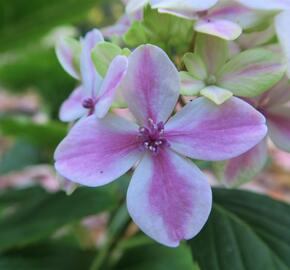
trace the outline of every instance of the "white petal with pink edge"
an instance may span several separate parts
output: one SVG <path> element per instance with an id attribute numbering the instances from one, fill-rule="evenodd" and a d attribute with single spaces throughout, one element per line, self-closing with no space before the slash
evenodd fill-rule
<path id="1" fill-rule="evenodd" d="M 199 32 L 219 37 L 226 40 L 234 40 L 238 38 L 241 35 L 242 31 L 241 27 L 237 24 L 228 20 L 216 19 L 201 19 L 195 24 L 194 29 L 198 32 Z"/>
<path id="2" fill-rule="evenodd" d="M 128 62 L 127 57 L 123 56 L 118 56 L 113 59 L 113 60 L 110 65 L 105 78 L 104 79 L 103 83 L 97 98 L 98 99 L 97 103 L 95 107 L 95 115 L 99 118 L 101 118 L 105 116 L 109 110 L 112 104 L 115 97 L 115 94 L 119 87 L 123 79 L 126 74 L 128 66 Z"/>
<path id="3" fill-rule="evenodd" d="M 267 129 L 264 116 L 247 103 L 236 97 L 233 97 L 220 106 L 217 105 L 205 98 L 198 98 L 187 104 L 184 108 L 168 121 L 165 127 L 165 136 L 172 148 L 183 155 L 196 159 L 207 160 L 226 160 L 237 156 L 247 151 L 253 147 L 263 139 L 267 133 Z"/>
<path id="4" fill-rule="evenodd" d="M 248 7 L 253 9 L 268 10 L 279 10 L 290 9 L 290 0 L 235 0 L 242 4 Z"/>
<path id="5" fill-rule="evenodd" d="M 122 85 L 124 92 L 123 94 L 129 108 L 138 121 L 142 125 L 147 123 L 149 118 L 155 122 L 166 121 L 172 112 L 178 99 L 180 86 L 178 71 L 174 65 L 163 50 L 153 45 L 142 45 L 133 51 L 133 52 L 129 57 L 129 64 L 126 76 Z"/>
<path id="6" fill-rule="evenodd" d="M 289 152 L 290 152 L 290 107 L 282 106 L 279 107 L 271 108 L 267 110 L 266 114 L 268 125 L 269 131 L 269 135 L 274 144 L 282 150 Z"/>
<path id="7" fill-rule="evenodd" d="M 83 100 L 86 98 L 85 93 L 82 87 L 83 86 L 80 86 L 74 90 L 68 98 L 68 99 L 64 101 L 60 109 L 59 117 L 61 121 L 65 122 L 69 122 L 74 121 L 80 118 L 85 115 L 87 111 L 82 105 Z"/>
<path id="8" fill-rule="evenodd" d="M 127 193 L 127 203 L 129 212 L 133 220 L 141 229 L 145 233 L 158 242 L 171 247 L 177 247 L 181 240 L 193 238 L 199 232 L 206 222 L 211 209 L 212 201 L 211 189 L 204 174 L 190 161 L 183 158 L 169 149 L 163 149 L 156 155 L 145 155 L 135 171 Z"/>
<path id="9" fill-rule="evenodd" d="M 83 185 L 95 187 L 106 184 L 118 178 L 130 169 L 141 157 L 140 145 L 138 141 L 138 126 L 133 123 L 115 115 L 111 114 L 102 119 L 97 119 L 94 115 L 81 119 L 73 128 L 57 148 L 55 154 L 55 166 L 57 171 L 64 177 L 72 181 Z"/>
<path id="10" fill-rule="evenodd" d="M 80 58 L 80 66 L 82 79 L 85 91 L 87 92 L 87 94 L 93 97 L 96 93 L 101 83 L 102 79 L 99 74 L 98 74 L 92 61 L 91 54 L 93 48 L 95 47 L 97 43 L 104 41 L 103 37 L 100 31 L 96 29 L 94 29 L 86 34 L 86 35 L 82 41 L 82 52 Z"/>

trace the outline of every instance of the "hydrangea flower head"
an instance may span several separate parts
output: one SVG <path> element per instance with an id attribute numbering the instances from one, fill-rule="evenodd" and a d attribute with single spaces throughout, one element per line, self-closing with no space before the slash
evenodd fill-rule
<path id="1" fill-rule="evenodd" d="M 137 122 L 132 122 L 112 113 L 101 119 L 97 118 L 93 115 L 82 119 L 75 125 L 58 147 L 55 154 L 55 165 L 58 172 L 68 179 L 86 186 L 99 186 L 112 182 L 136 165 L 127 193 L 127 204 L 130 215 L 136 224 L 148 235 L 157 241 L 165 245 L 174 247 L 179 245 L 180 240 L 193 238 L 201 229 L 205 223 L 210 213 L 212 201 L 211 189 L 204 174 L 199 170 L 189 158 L 207 160 L 222 160 L 232 158 L 245 152 L 254 146 L 263 139 L 267 131 L 264 117 L 250 105 L 240 99 L 233 97 L 220 107 L 205 98 L 198 98 L 189 103 L 179 112 L 171 116 L 179 96 L 180 89 L 178 71 L 165 53 L 158 47 L 151 45 L 144 45 L 137 48 L 129 57 L 129 64 L 127 74 L 123 83 L 124 97 Z"/>

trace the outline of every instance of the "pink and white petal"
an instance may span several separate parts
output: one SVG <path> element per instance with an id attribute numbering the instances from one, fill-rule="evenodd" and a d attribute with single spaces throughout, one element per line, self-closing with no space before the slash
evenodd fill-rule
<path id="1" fill-rule="evenodd" d="M 233 97 L 220 106 L 217 105 L 205 98 L 198 98 L 189 103 L 179 112 L 168 121 L 165 128 L 165 136 L 173 149 L 181 154 L 195 159 L 206 160 L 224 160 L 239 156 L 258 144 L 265 136 L 267 132 L 264 116 L 247 103 L 237 97 Z"/>
<path id="2" fill-rule="evenodd" d="M 258 25 L 265 18 L 266 14 L 268 15 L 266 12 L 258 11 L 253 10 L 234 1 L 220 1 L 219 4 L 209 11 L 206 17 L 210 18 L 211 19 L 219 19 L 228 20 L 236 23 L 242 27 L 244 29 L 250 28 Z"/>
<path id="3" fill-rule="evenodd" d="M 285 75 L 285 77 L 269 91 L 266 92 L 260 97 L 259 102 L 261 105 L 266 104 L 265 108 L 267 111 L 267 107 L 269 109 L 277 107 L 279 107 L 284 104 L 285 104 L 290 101 L 290 84 L 288 79 Z"/>
<path id="4" fill-rule="evenodd" d="M 73 91 L 67 100 L 65 100 L 60 109 L 59 116 L 60 120 L 64 122 L 69 122 L 74 121 L 80 118 L 85 115 L 87 111 L 82 105 L 83 100 L 86 98 L 85 93 L 82 86 L 80 86 Z"/>
<path id="5" fill-rule="evenodd" d="M 128 66 L 128 61 L 127 57 L 123 56 L 116 56 L 111 63 L 107 72 L 106 77 L 105 77 L 97 99 L 98 100 L 95 107 L 95 115 L 99 118 L 101 118 L 105 116 L 108 112 L 114 100 L 116 91 L 117 91 L 123 79 L 126 74 Z"/>
<path id="6" fill-rule="evenodd" d="M 224 162 L 219 169 L 218 176 L 219 176 L 219 180 L 223 182 L 226 186 L 233 187 L 237 187 L 243 184 L 252 180 L 258 173 L 262 171 L 267 161 L 268 156 L 267 152 L 267 141 L 265 138 L 264 140 L 251 149 L 245 153 L 237 157 Z"/>
<path id="7" fill-rule="evenodd" d="M 129 64 L 127 74 L 122 85 L 124 98 L 127 103 L 129 108 L 141 125 L 147 124 L 150 117 L 155 123 L 162 121 L 166 121 L 172 112 L 178 99 L 180 87 L 178 71 L 174 65 L 163 50 L 153 45 L 142 45 L 133 51 L 133 52 L 129 57 Z"/>
<path id="8" fill-rule="evenodd" d="M 115 24 L 101 29 L 101 31 L 104 36 L 105 37 L 110 38 L 114 36 L 121 36 L 126 33 L 129 29 L 131 25 L 131 22 L 128 15 L 126 14 Z"/>
<path id="9" fill-rule="evenodd" d="M 241 35 L 242 31 L 241 27 L 237 24 L 228 20 L 224 20 L 220 19 L 219 20 L 215 19 L 209 19 L 211 18 L 207 19 L 201 19 L 197 21 L 194 27 L 194 29 L 198 32 L 199 32 L 219 37 L 226 40 L 234 40 L 238 38 Z"/>
<path id="10" fill-rule="evenodd" d="M 288 78 L 290 78 L 290 26 L 289 28 L 290 22 L 290 11 L 284 11 L 277 15 L 275 19 L 275 26 L 277 35 L 279 40 L 282 47 L 283 52 L 286 58 L 287 66 L 288 67 L 287 72 Z"/>
<path id="11" fill-rule="evenodd" d="M 100 86 L 102 79 L 99 74 L 98 74 L 92 61 L 91 56 L 92 49 L 100 42 L 104 41 L 103 37 L 100 31 L 96 29 L 94 29 L 86 34 L 85 38 L 82 41 L 82 46 L 83 44 L 80 62 L 81 73 L 83 82 L 84 88 L 87 94 L 94 97 L 96 93 Z"/>
<path id="12" fill-rule="evenodd" d="M 142 152 L 140 151 L 138 139 L 138 129 L 137 125 L 113 114 L 109 114 L 104 119 L 97 119 L 94 115 L 81 119 L 71 130 L 57 148 L 55 154 L 55 167 L 59 174 L 72 181 L 84 185 L 94 187 L 106 184 L 118 178 L 126 172 L 140 159 Z"/>
<path id="13" fill-rule="evenodd" d="M 174 247 L 178 246 L 181 240 L 185 240 L 193 238 L 201 229 L 207 221 L 211 209 L 212 199 L 211 189 L 204 174 L 190 161 L 183 158 L 169 149 L 165 149 L 160 151 L 157 155 L 152 155 L 146 154 L 136 169 L 134 173 L 127 192 L 127 202 L 128 210 L 133 220 L 140 228 L 145 233 L 158 242 L 167 246 Z"/>
<path id="14" fill-rule="evenodd" d="M 159 8 L 158 11 L 160 13 L 164 13 L 169 14 L 182 18 L 192 20 L 198 19 L 198 15 L 196 11 L 188 10 L 177 10 L 171 9 Z"/>
<path id="15" fill-rule="evenodd" d="M 289 152 L 290 152 L 290 107 L 282 106 L 280 107 L 272 108 L 266 112 L 266 114 L 268 125 L 269 131 L 269 135 L 274 144 L 282 150 Z"/>
<path id="16" fill-rule="evenodd" d="M 151 4 L 152 8 L 161 9 L 165 9 L 183 13 L 184 12 L 190 11 L 194 12 L 199 11 L 203 11 L 208 9 L 214 6 L 218 1 L 219 0 L 202 0 L 204 1 L 196 0 L 151 0 Z"/>
<path id="17" fill-rule="evenodd" d="M 148 4 L 149 4 L 150 0 L 128 0 L 126 6 L 126 12 L 127 14 L 131 14 L 142 9 Z"/>
<path id="18" fill-rule="evenodd" d="M 266 0 L 268 1 L 262 0 L 235 0 L 242 4 L 252 9 L 265 10 L 281 10 L 290 9 L 290 0 Z"/>
<path id="19" fill-rule="evenodd" d="M 79 74 L 74 65 L 74 51 L 67 40 L 63 39 L 59 41 L 56 47 L 56 54 L 59 61 L 65 71 L 74 78 L 79 80 L 80 78 Z"/>

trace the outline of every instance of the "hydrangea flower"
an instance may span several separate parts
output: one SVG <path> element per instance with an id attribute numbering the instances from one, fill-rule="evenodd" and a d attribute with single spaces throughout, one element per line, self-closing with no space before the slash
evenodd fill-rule
<path id="1" fill-rule="evenodd" d="M 123 94 L 131 112 L 136 119 L 137 123 L 125 119 L 112 113 L 101 119 L 91 116 L 82 119 L 72 128 L 67 136 L 60 144 L 55 153 L 55 166 L 58 172 L 66 178 L 83 185 L 94 187 L 104 185 L 115 180 L 136 165 L 127 193 L 127 204 L 130 215 L 136 224 L 148 235 L 157 241 L 165 245 L 174 247 L 178 245 L 181 240 L 193 238 L 201 229 L 209 216 L 212 200 L 211 190 L 205 175 L 186 157 L 204 160 L 222 160 L 232 158 L 245 152 L 262 140 L 266 134 L 265 118 L 249 104 L 237 98 L 233 97 L 222 106 L 218 106 L 205 98 L 198 98 L 186 105 L 181 111 L 170 117 L 178 100 L 180 87 L 177 70 L 164 51 L 154 45 L 144 45 L 137 48 L 129 57 L 128 71 L 123 84 Z"/>
<path id="2" fill-rule="evenodd" d="M 289 153 L 290 151 L 290 85 L 286 78 L 285 78 L 269 91 L 257 98 L 248 100 L 250 103 L 266 117 L 269 132 L 268 133 L 270 138 L 278 148 Z M 237 186 L 250 180 L 258 173 L 262 170 L 267 160 L 267 140 L 265 139 L 252 149 L 240 156 L 225 162 L 218 170 L 219 177 L 221 178 L 226 185 L 233 186 Z"/>
<path id="3" fill-rule="evenodd" d="M 268 1 L 260 0 L 236 0 L 239 2 L 249 8 L 257 10 L 262 10 L 278 12 L 278 14 L 275 18 L 274 22 L 277 35 L 288 62 L 288 76 L 290 79 L 290 27 L 289 29 L 290 21 L 290 0 L 266 0 Z"/>
<path id="4" fill-rule="evenodd" d="M 98 117 L 103 117 L 108 111 L 114 99 L 116 91 L 126 73 L 128 62 L 127 57 L 119 55 L 114 58 L 109 67 L 105 78 L 102 78 L 100 74 L 97 71 L 92 61 L 91 54 L 92 51 L 97 44 L 104 41 L 103 37 L 100 31 L 95 29 L 86 34 L 86 36 L 81 41 L 81 51 L 80 56 L 76 51 L 77 44 L 73 41 L 68 41 L 62 40 L 56 48 L 56 52 L 59 60 L 65 70 L 73 77 L 81 81 L 81 85 L 76 88 L 62 105 L 60 111 L 60 120 L 67 122 L 74 121 L 83 116 L 94 114 Z M 79 55 L 79 59 L 74 58 Z"/>

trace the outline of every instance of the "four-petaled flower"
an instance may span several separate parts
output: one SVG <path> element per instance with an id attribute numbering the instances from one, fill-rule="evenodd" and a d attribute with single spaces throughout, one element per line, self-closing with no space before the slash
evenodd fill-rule
<path id="1" fill-rule="evenodd" d="M 75 53 L 74 48 L 71 43 L 64 40 L 60 41 L 56 49 L 57 56 L 64 69 L 72 76 L 77 79 L 81 80 L 81 85 L 75 89 L 61 107 L 60 112 L 60 120 L 67 122 L 74 121 L 83 116 L 94 114 L 98 117 L 101 118 L 105 116 L 109 110 L 113 102 L 117 90 L 122 80 L 126 73 L 128 62 L 127 57 L 119 55 L 115 57 L 111 63 L 104 79 L 98 73 L 91 58 L 91 53 L 95 46 L 104 40 L 100 30 L 94 29 L 86 34 L 86 36 L 81 41 L 81 50 L 79 62 L 80 68 L 79 66 L 80 72 L 78 72 L 77 61 L 75 61 Z"/>
<path id="2" fill-rule="evenodd" d="M 181 240 L 193 238 L 201 229 L 209 216 L 212 200 L 211 189 L 204 174 L 186 157 L 203 160 L 222 160 L 232 158 L 245 152 L 253 147 L 265 137 L 267 130 L 265 123 L 265 118 L 250 105 L 235 96 L 226 102 L 222 106 L 218 106 L 205 98 L 198 98 L 187 104 L 181 111 L 170 117 L 178 100 L 180 87 L 177 69 L 161 49 L 152 45 L 144 45 L 137 48 L 129 57 L 128 71 L 122 86 L 124 97 L 130 110 L 136 119 L 138 124 L 131 122 L 112 113 L 101 119 L 97 118 L 93 115 L 82 119 L 75 125 L 58 147 L 55 154 L 55 165 L 58 172 L 65 177 L 75 182 L 89 186 L 100 186 L 115 180 L 137 164 L 127 192 L 127 204 L 130 215 L 134 221 L 144 232 L 157 241 L 168 246 L 177 246 Z"/>

